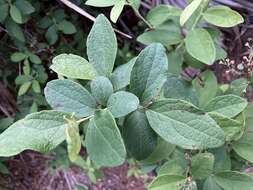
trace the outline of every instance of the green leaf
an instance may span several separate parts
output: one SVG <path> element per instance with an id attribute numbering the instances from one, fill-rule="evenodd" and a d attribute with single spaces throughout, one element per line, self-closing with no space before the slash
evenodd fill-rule
<path id="1" fill-rule="evenodd" d="M 109 98 L 113 93 L 113 87 L 109 79 L 105 77 L 101 76 L 99 77 L 98 77 L 94 80 L 91 83 L 91 90 L 92 94 L 98 103 L 103 104 L 101 105 L 106 105 Z"/>
<path id="2" fill-rule="evenodd" d="M 125 116 L 130 113 L 134 111 L 138 108 L 139 104 L 139 99 L 133 94 L 128 92 L 122 91 L 120 91 L 115 93 L 110 96 L 107 103 L 107 107 L 115 118 L 117 118 Z"/>
<path id="3" fill-rule="evenodd" d="M 240 156 L 246 160 L 252 163 L 253 163 L 253 131 L 247 127 L 245 132 L 244 133 L 242 137 L 239 141 L 236 141 L 232 143 L 233 150 Z M 251 122 L 252 124 L 252 121 Z"/>
<path id="4" fill-rule="evenodd" d="M 234 117 L 240 113 L 246 108 L 248 103 L 247 102 L 245 99 L 238 96 L 232 95 L 225 95 L 223 96 L 219 96 L 214 98 L 206 104 L 207 105 L 203 108 L 206 112 L 217 113 L 224 116 L 229 118 L 233 118 Z"/>
<path id="5" fill-rule="evenodd" d="M 95 79 L 96 75 L 96 71 L 93 66 L 92 64 L 88 63 L 88 61 L 81 57 L 77 55 L 69 54 L 61 54 L 57 56 L 52 60 L 53 63 L 50 68 L 58 74 L 63 76 L 75 79 L 82 79 L 91 80 Z"/>
<path id="6" fill-rule="evenodd" d="M 138 10 L 141 4 L 141 0 L 128 0 L 127 3 L 129 3 L 130 7 L 131 6 L 136 10 Z"/>
<path id="7" fill-rule="evenodd" d="M 77 32 L 76 27 L 70 22 L 66 20 L 61 21 L 58 25 L 58 29 L 64 33 L 65 34 L 73 34 Z"/>
<path id="8" fill-rule="evenodd" d="M 185 25 L 185 24 L 190 18 L 197 10 L 200 6 L 203 1 L 204 0 L 193 0 L 183 11 L 180 17 L 180 24 L 181 26 Z"/>
<path id="9" fill-rule="evenodd" d="M 214 155 L 210 153 L 201 153 L 192 157 L 191 162 L 192 160 L 192 169 L 191 171 L 194 179 L 196 179 L 200 180 L 205 179 L 211 175 L 213 171 L 214 165 Z"/>
<path id="10" fill-rule="evenodd" d="M 246 92 L 246 90 L 249 84 L 249 81 L 248 80 L 244 78 L 239 78 L 241 79 L 237 79 L 231 82 L 230 85 L 230 92 L 235 95 L 240 96 L 245 92 Z"/>
<path id="11" fill-rule="evenodd" d="M 112 83 L 115 90 L 119 90 L 129 85 L 130 83 L 131 72 L 134 65 L 136 61 L 136 58 L 132 58 L 128 63 L 118 66 L 113 72 L 111 78 Z"/>
<path id="12" fill-rule="evenodd" d="M 40 58 L 40 57 L 33 53 L 29 53 L 29 59 L 32 63 L 37 64 L 41 64 L 42 62 Z"/>
<path id="13" fill-rule="evenodd" d="M 175 175 L 162 175 L 160 176 L 159 176 L 150 184 L 148 189 L 151 190 L 178 190 L 182 189 L 179 187 L 184 184 L 186 180 L 187 179 L 183 176 Z"/>
<path id="14" fill-rule="evenodd" d="M 228 7 L 224 6 L 216 6 L 208 9 L 204 12 L 203 17 L 205 20 L 211 24 L 221 27 L 233 27 L 244 22 L 244 18 L 237 12 L 233 10 Z"/>
<path id="15" fill-rule="evenodd" d="M 35 10 L 35 9 L 29 1 L 25 0 L 16 0 L 15 3 L 16 7 L 22 12 L 22 14 L 28 15 L 36 11 Z"/>
<path id="16" fill-rule="evenodd" d="M 124 163 L 126 155 L 126 151 L 124 145 L 123 140 L 120 134 L 120 132 L 113 117 L 109 111 L 105 110 L 100 110 L 95 112 L 95 116 L 90 120 L 88 128 L 86 134 L 85 140 L 88 153 L 91 159 L 96 165 L 101 166 L 106 166 L 111 167 L 120 165 Z"/>
<path id="17" fill-rule="evenodd" d="M 231 170 L 231 161 L 230 154 L 227 149 L 226 145 L 215 149 L 210 150 L 210 152 L 214 154 L 215 158 L 214 168 L 214 172 L 218 172 Z"/>
<path id="18" fill-rule="evenodd" d="M 168 66 L 169 70 L 168 68 L 169 73 L 176 75 L 180 75 L 182 71 L 183 59 L 182 54 L 177 51 L 173 51 L 168 54 L 168 64 L 169 64 Z"/>
<path id="19" fill-rule="evenodd" d="M 58 33 L 57 29 L 55 25 L 51 25 L 48 29 L 45 35 L 46 38 L 50 45 L 51 45 L 55 44 L 58 39 Z"/>
<path id="20" fill-rule="evenodd" d="M 163 45 L 168 47 L 168 46 L 177 44 L 181 42 L 182 41 L 182 37 L 180 33 L 168 31 L 169 30 L 156 29 L 154 30 L 152 30 L 145 32 L 139 36 L 138 35 L 137 41 L 138 41 L 146 45 L 148 45 L 157 42 L 163 44 Z"/>
<path id="21" fill-rule="evenodd" d="M 20 24 L 24 23 L 23 22 L 22 16 L 20 11 L 15 5 L 11 5 L 10 8 L 10 13 L 11 17 L 16 23 Z"/>
<path id="22" fill-rule="evenodd" d="M 213 178 L 214 177 L 210 177 L 206 179 L 203 186 L 203 190 L 222 190 L 216 183 Z"/>
<path id="23" fill-rule="evenodd" d="M 21 96 L 25 94 L 26 92 L 27 94 L 27 92 L 31 86 L 33 84 L 31 83 L 33 82 L 30 81 L 26 82 L 20 86 L 18 93 L 18 96 Z"/>
<path id="24" fill-rule="evenodd" d="M 163 23 L 169 19 L 175 17 L 179 17 L 181 14 L 182 10 L 176 7 L 175 7 L 168 5 L 158 5 L 149 11 L 146 17 L 146 18 L 149 22 L 149 23 L 155 27 Z"/>
<path id="25" fill-rule="evenodd" d="M 198 104 L 198 99 L 196 90 L 192 87 L 191 83 L 178 76 L 172 75 L 168 75 L 167 80 L 164 85 L 164 96 L 165 98 L 169 98 L 180 99 L 185 100 L 192 103 L 196 105 Z"/>
<path id="26" fill-rule="evenodd" d="M 205 105 L 212 99 L 216 96 L 218 89 L 218 84 L 217 79 L 213 72 L 207 70 L 199 75 L 193 82 L 193 85 L 197 93 L 197 94 L 199 101 L 199 106 L 202 107 Z"/>
<path id="27" fill-rule="evenodd" d="M 236 172 L 230 171 L 225 171 L 227 172 L 223 172 L 215 174 L 214 179 L 219 186 L 223 188 L 221 189 L 228 190 L 239 190 L 237 189 L 244 190 L 253 190 L 253 178 L 243 173 Z"/>
<path id="28" fill-rule="evenodd" d="M 170 159 L 172 160 L 169 160 L 163 164 L 159 170 L 159 173 L 157 174 L 162 175 L 166 174 L 173 175 L 183 175 L 186 169 L 187 168 L 185 168 L 180 164 L 179 160 L 175 159 Z"/>
<path id="29" fill-rule="evenodd" d="M 125 0 L 119 0 L 117 1 L 116 1 L 112 9 L 110 14 L 110 18 L 112 22 L 116 23 L 120 15 L 123 10 L 124 6 L 125 6 L 126 2 Z"/>
<path id="30" fill-rule="evenodd" d="M 37 80 L 33 80 L 32 83 L 32 88 L 35 93 L 41 93 L 41 90 L 39 82 Z"/>
<path id="31" fill-rule="evenodd" d="M 147 158 L 155 149 L 157 145 L 157 136 L 155 132 L 152 129 L 149 124 L 146 116 L 144 112 L 139 111 L 135 111 L 129 116 L 127 118 L 122 129 L 123 137 L 124 137 L 124 141 L 128 150 L 132 156 L 138 160 L 142 160 Z"/>
<path id="32" fill-rule="evenodd" d="M 175 145 L 169 143 L 161 138 L 158 137 L 157 141 L 157 145 L 153 152 L 145 159 L 140 161 L 142 162 L 140 163 L 148 164 L 148 165 L 157 163 L 163 160 L 168 158 L 175 149 Z"/>
<path id="33" fill-rule="evenodd" d="M 195 29 L 191 31 L 188 34 L 185 39 L 185 43 L 187 51 L 191 56 L 200 61 L 208 65 L 212 65 L 214 63 L 216 56 L 216 50 L 215 45 L 209 33 L 204 29 Z"/>
<path id="34" fill-rule="evenodd" d="M 150 45 L 143 50 L 137 58 L 137 59 L 131 73 L 130 86 L 130 91 L 134 93 L 135 95 L 139 97 L 140 101 L 144 104 L 147 103 L 158 96 L 163 85 L 166 80 L 166 74 L 168 67 L 168 62 L 165 50 L 161 44 L 156 44 L 156 43 Z"/>
<path id="35" fill-rule="evenodd" d="M 6 24 L 7 25 L 5 25 L 9 35 L 13 37 L 15 39 L 19 40 L 21 42 L 25 42 L 25 37 L 22 30 L 20 26 L 10 19 L 7 19 Z"/>
<path id="36" fill-rule="evenodd" d="M 96 102 L 95 100 L 88 91 L 79 84 L 70 80 L 53 80 L 46 84 L 47 85 L 45 89 L 45 96 L 47 100 L 47 101 L 54 109 L 70 113 L 75 113 L 75 116 L 80 117 L 85 117 L 89 116 L 93 114 L 96 107 Z"/>
<path id="37" fill-rule="evenodd" d="M 16 52 L 12 54 L 11 57 L 11 61 L 15 62 L 19 62 L 25 59 L 26 57 L 26 55 L 24 53 L 20 52 Z"/>
<path id="38" fill-rule="evenodd" d="M 116 58 L 117 50 L 117 42 L 115 34 L 112 27 L 110 23 L 104 15 L 99 15 L 96 20 L 89 34 L 87 41 L 87 52 L 90 63 L 94 64 L 95 69 L 96 69 L 98 74 L 104 76 L 110 76 L 113 69 L 114 63 Z"/>
<path id="39" fill-rule="evenodd" d="M 88 0 L 84 3 L 87 5 L 98 7 L 107 7 L 112 6 L 119 0 Z"/>
<path id="40" fill-rule="evenodd" d="M 68 120 L 68 127 L 66 127 L 65 131 L 66 137 L 67 147 L 69 159 L 73 162 L 78 158 L 79 153 L 81 149 L 81 138 L 79 132 L 79 127 L 77 122 L 76 121 Z"/>
<path id="41" fill-rule="evenodd" d="M 242 131 L 244 131 L 244 124 L 245 126 L 244 118 L 243 114 L 239 115 L 239 118 L 234 118 L 232 119 L 216 113 L 212 113 L 212 112 L 208 114 L 216 121 L 216 122 L 224 131 L 226 137 L 226 141 L 229 141 L 236 140 Z"/>
<path id="42" fill-rule="evenodd" d="M 0 0 L 0 22 L 2 23 L 7 17 L 9 12 L 9 8 L 8 3 L 4 0 Z"/>
<path id="43" fill-rule="evenodd" d="M 2 147 L 0 150 L 0 156 L 9 157 L 17 154 L 27 149 L 42 152 L 47 152 L 53 149 L 65 140 L 65 130 L 67 123 L 64 117 L 66 114 L 56 111 L 43 111 L 37 113 L 31 114 L 27 116 L 23 119 L 17 122 L 12 125 L 0 135 L 0 146 Z"/>
<path id="44" fill-rule="evenodd" d="M 161 110 L 157 111 L 155 110 L 147 110 L 146 114 L 149 122 L 154 131 L 159 135 L 165 140 L 170 143 L 174 144 L 186 149 L 202 149 L 213 148 L 218 147 L 224 144 L 225 140 L 224 132 L 219 127 L 213 119 L 207 115 L 199 115 L 185 111 L 177 110 L 171 111 Z"/>

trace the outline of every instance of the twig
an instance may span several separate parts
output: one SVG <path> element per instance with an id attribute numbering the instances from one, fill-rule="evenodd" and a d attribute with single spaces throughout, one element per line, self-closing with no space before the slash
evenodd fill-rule
<path id="1" fill-rule="evenodd" d="M 87 12 L 76 5 L 68 0 L 60 0 L 61 2 L 70 8 L 74 10 L 85 17 L 94 22 L 95 22 L 96 18 L 88 13 Z M 119 34 L 127 38 L 132 39 L 132 36 L 129 35 L 122 32 L 117 29 L 114 28 L 114 31 Z"/>

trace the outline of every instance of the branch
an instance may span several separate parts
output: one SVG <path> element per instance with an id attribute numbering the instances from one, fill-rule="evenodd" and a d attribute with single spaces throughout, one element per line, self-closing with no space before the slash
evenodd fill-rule
<path id="1" fill-rule="evenodd" d="M 68 0 L 60 0 L 61 2 L 70 8 L 74 10 L 83 16 L 94 22 L 95 22 L 96 18 L 88 13 L 87 12 L 76 5 Z M 132 39 L 132 36 L 129 35 L 122 32 L 117 29 L 114 28 L 114 31 L 119 34 L 127 38 Z"/>

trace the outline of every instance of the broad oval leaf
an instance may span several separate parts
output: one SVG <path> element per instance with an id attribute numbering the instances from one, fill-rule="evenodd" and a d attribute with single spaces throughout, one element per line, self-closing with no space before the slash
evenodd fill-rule
<path id="1" fill-rule="evenodd" d="M 2 147 L 0 150 L 0 156 L 9 157 L 17 154 L 27 149 L 42 152 L 47 152 L 53 149 L 65 140 L 65 130 L 67 126 L 67 122 L 64 118 L 67 114 L 62 112 L 54 111 L 43 111 L 37 113 L 31 114 L 27 116 L 23 119 L 17 122 L 12 125 L 0 135 L 0 146 Z"/>
<path id="2" fill-rule="evenodd" d="M 123 135 L 126 146 L 131 155 L 138 160 L 142 160 L 147 158 L 155 149 L 157 145 L 157 136 L 156 134 L 150 126 L 147 119 L 146 114 L 140 111 L 136 111 L 131 114 L 131 115 L 127 117 L 123 127 L 122 130 Z"/>
<path id="3" fill-rule="evenodd" d="M 86 134 L 85 140 L 88 153 L 91 159 L 96 165 L 101 166 L 106 166 L 111 167 L 120 165 L 124 163 L 126 156 L 126 152 L 122 137 L 114 119 L 112 115 L 109 111 L 105 110 L 99 110 L 95 112 L 94 118 L 93 116 L 90 120 Z"/>
<path id="4" fill-rule="evenodd" d="M 99 77 L 98 77 L 94 80 L 91 83 L 91 90 L 92 94 L 99 104 L 106 105 L 109 98 L 113 92 L 113 87 L 109 79 L 105 77 L 101 76 Z"/>
<path id="5" fill-rule="evenodd" d="M 87 41 L 87 53 L 90 63 L 92 63 L 97 71 L 98 75 L 105 76 L 110 76 L 113 69 L 114 63 L 116 58 L 117 50 L 117 42 L 115 34 L 111 25 L 107 18 L 103 15 L 99 15 L 96 20 L 89 34 Z"/>
<path id="6" fill-rule="evenodd" d="M 196 59 L 208 65 L 212 65 L 214 63 L 216 56 L 216 50 L 215 45 L 209 33 L 204 29 L 195 29 L 191 31 L 188 34 L 185 39 L 186 49 L 189 54 Z"/>
<path id="7" fill-rule="evenodd" d="M 57 56 L 52 60 L 53 64 L 49 67 L 58 74 L 63 76 L 75 79 L 85 79 L 90 80 L 95 79 L 96 75 L 96 71 L 93 66 L 87 61 L 83 58 L 79 56 L 71 54 L 62 54 Z"/>
<path id="8" fill-rule="evenodd" d="M 223 188 L 221 189 L 228 190 L 239 190 L 237 189 L 244 190 L 253 190 L 253 181 L 252 177 L 251 177 L 246 174 L 238 172 L 230 171 L 225 171 L 227 172 L 223 172 L 215 174 L 214 179 L 219 186 Z"/>
<path id="9" fill-rule="evenodd" d="M 74 25 L 70 22 L 66 20 L 61 21 L 58 25 L 58 29 L 60 30 L 65 34 L 73 34 L 77 32 L 75 25 Z"/>
<path id="10" fill-rule="evenodd" d="M 151 190 L 180 190 L 182 185 L 185 183 L 186 179 L 184 176 L 174 175 L 168 175 L 167 174 L 159 176 L 150 184 L 148 189 Z"/>
<path id="11" fill-rule="evenodd" d="M 154 131 L 164 139 L 170 143 L 174 144 L 186 149 L 203 149 L 219 147 L 225 143 L 225 138 L 224 133 L 222 130 L 210 116 L 206 115 L 199 115 L 185 111 L 178 110 L 174 111 L 162 111 L 162 112 L 154 110 L 147 110 L 146 114 L 149 122 Z"/>
<path id="12" fill-rule="evenodd" d="M 122 91 L 120 91 L 115 93 L 110 96 L 107 103 L 107 107 L 115 118 L 117 118 L 125 116 L 130 113 L 134 111 L 138 108 L 139 104 L 139 99 L 133 94 L 128 92 Z"/>
<path id="13" fill-rule="evenodd" d="M 233 10 L 228 7 L 224 6 L 216 6 L 208 9 L 204 12 L 203 17 L 205 20 L 211 24 L 221 27 L 233 27 L 244 22 L 244 20 L 242 16 L 237 12 Z"/>
<path id="14" fill-rule="evenodd" d="M 218 186 L 218 184 L 214 181 L 213 177 L 208 177 L 205 181 L 203 186 L 203 190 L 222 190 L 220 186 Z"/>
<path id="15" fill-rule="evenodd" d="M 23 23 L 22 15 L 20 11 L 15 5 L 11 5 L 10 8 L 10 13 L 11 17 L 16 23 L 21 24 Z"/>
<path id="16" fill-rule="evenodd" d="M 75 113 L 75 116 L 80 117 L 85 117 L 89 116 L 93 114 L 96 107 L 96 102 L 95 100 L 87 90 L 79 84 L 70 80 L 64 80 L 58 79 L 60 80 L 54 80 L 49 82 L 46 87 L 45 90 L 45 96 L 47 101 L 54 109 L 70 113 Z"/>
<path id="17" fill-rule="evenodd" d="M 197 10 L 203 1 L 204 0 L 193 0 L 183 11 L 180 17 L 180 25 L 183 26 Z"/>
<path id="18" fill-rule="evenodd" d="M 212 112 L 217 113 L 224 116 L 229 118 L 233 118 L 234 117 L 240 113 L 246 108 L 248 103 L 247 102 L 245 99 L 235 95 L 225 95 L 223 96 L 218 96 L 209 101 L 203 109 L 207 112 Z"/>
<path id="19" fill-rule="evenodd" d="M 129 85 L 130 83 L 131 72 L 134 65 L 136 61 L 136 58 L 132 58 L 128 63 L 118 66 L 113 72 L 111 78 L 112 83 L 115 90 L 118 90 L 123 88 Z"/>
<path id="20" fill-rule="evenodd" d="M 192 170 L 191 170 L 193 178 L 196 179 L 201 180 L 205 179 L 210 176 L 213 172 L 214 164 L 215 159 L 213 154 L 209 153 L 201 153 L 194 156 L 193 156 L 191 161 L 192 163 Z"/>
<path id="21" fill-rule="evenodd" d="M 7 17 L 9 12 L 9 7 L 8 3 L 3 0 L 1 0 L 0 3 L 0 20 L 1 24 Z"/>
<path id="22" fill-rule="evenodd" d="M 160 44 L 155 43 L 150 45 L 143 50 L 137 58 L 137 59 L 131 73 L 130 86 L 130 91 L 139 97 L 140 101 L 144 104 L 147 103 L 153 99 L 159 94 L 161 89 L 163 85 L 166 80 L 166 74 L 168 67 L 168 62 L 164 47 Z"/>
<path id="23" fill-rule="evenodd" d="M 179 8 L 168 5 L 158 5 L 149 11 L 146 17 L 146 18 L 152 25 L 156 27 L 157 26 L 163 23 L 169 19 L 175 17 L 179 17 L 181 14 L 182 10 Z"/>

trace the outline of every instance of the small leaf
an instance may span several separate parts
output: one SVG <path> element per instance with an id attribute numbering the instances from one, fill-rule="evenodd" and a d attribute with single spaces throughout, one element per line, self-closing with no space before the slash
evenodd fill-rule
<path id="1" fill-rule="evenodd" d="M 237 12 L 233 10 L 228 7 L 224 6 L 216 6 L 208 9 L 204 12 L 203 17 L 205 20 L 211 24 L 221 27 L 233 27 L 244 22 L 244 20 L 242 16 Z"/>
<path id="2" fill-rule="evenodd" d="M 212 65 L 214 63 L 216 56 L 216 52 L 215 45 L 209 33 L 204 29 L 195 29 L 191 31 L 190 31 L 188 35 L 186 36 L 185 41 L 187 51 L 191 56 L 200 61 L 208 65 Z"/>
<path id="3" fill-rule="evenodd" d="M 123 91 L 119 91 L 111 95 L 108 100 L 107 106 L 110 111 L 115 118 L 117 118 L 125 116 L 130 113 L 134 111 L 138 108 L 139 104 L 139 99 L 134 94 L 127 92 Z"/>
<path id="4" fill-rule="evenodd" d="M 157 111 L 155 109 L 146 111 L 148 120 L 151 126 L 155 132 L 168 142 L 179 146 L 185 149 L 202 149 L 213 148 L 218 147 L 224 144 L 225 140 L 224 132 L 219 127 L 212 118 L 207 115 L 199 115 L 185 111 L 178 110 L 172 111 L 161 110 Z"/>
<path id="5" fill-rule="evenodd" d="M 156 29 L 154 30 L 152 30 L 145 32 L 139 36 L 138 35 L 137 41 L 138 41 L 146 45 L 148 45 L 157 42 L 163 44 L 163 45 L 169 47 L 167 46 L 178 44 L 182 41 L 182 37 L 180 33 L 168 31 L 169 30 Z"/>
<path id="6" fill-rule="evenodd" d="M 98 7 L 107 7 L 112 6 L 119 0 L 88 0 L 84 3 L 87 5 Z"/>
<path id="7" fill-rule="evenodd" d="M 55 25 L 53 25 L 49 27 L 45 35 L 46 38 L 50 45 L 51 45 L 55 44 L 58 39 L 58 33 L 57 29 Z"/>
<path id="8" fill-rule="evenodd" d="M 123 10 L 124 6 L 125 6 L 126 2 L 125 0 L 117 0 L 114 5 L 111 11 L 110 16 L 112 22 L 116 23 L 120 15 Z"/>
<path id="9" fill-rule="evenodd" d="M 199 7 L 203 1 L 204 0 L 193 0 L 183 11 L 180 17 L 180 25 L 183 26 L 190 18 L 195 12 Z"/>
<path id="10" fill-rule="evenodd" d="M 176 7 L 175 7 L 168 5 L 158 5 L 150 10 L 147 15 L 146 18 L 149 22 L 151 24 L 156 27 L 157 26 L 163 23 L 169 19 L 175 17 L 179 17 L 181 14 L 182 10 Z"/>
<path id="11" fill-rule="evenodd" d="M 98 77 L 94 80 L 91 83 L 91 90 L 92 94 L 99 104 L 106 105 L 109 98 L 113 93 L 113 87 L 109 79 L 105 77 L 101 76 L 99 77 Z"/>
<path id="12" fill-rule="evenodd" d="M 0 146 L 2 147 L 0 150 L 0 156 L 7 157 L 15 155 L 27 149 L 42 152 L 47 152 L 53 149 L 65 140 L 65 130 L 67 123 L 63 118 L 66 114 L 56 111 L 43 111 L 37 113 L 31 114 L 27 116 L 23 119 L 17 122 L 12 125 L 0 135 Z"/>
<path id="13" fill-rule="evenodd" d="M 166 80 L 166 74 L 168 67 L 168 62 L 165 50 L 161 44 L 151 44 L 143 50 L 137 58 L 137 59 L 131 73 L 130 86 L 130 91 L 139 97 L 140 101 L 144 104 L 147 103 L 158 96 L 163 85 Z"/>
<path id="14" fill-rule="evenodd" d="M 112 83 L 115 90 L 119 90 L 129 85 L 130 83 L 131 72 L 134 65 L 136 61 L 136 58 L 132 58 L 128 63 L 118 66 L 113 72 L 111 78 Z"/>
<path id="15" fill-rule="evenodd" d="M 185 168 L 180 164 L 179 160 L 175 159 L 170 159 L 172 160 L 169 160 L 163 164 L 159 170 L 158 176 L 159 175 L 163 175 L 167 174 L 172 175 L 183 175 L 186 169 L 187 168 Z"/>
<path id="16" fill-rule="evenodd" d="M 67 126 L 65 132 L 66 136 L 67 146 L 68 154 L 70 161 L 74 162 L 77 158 L 81 149 L 81 140 L 79 132 L 78 123 L 77 125 L 76 121 L 69 120 L 68 123 L 68 128 Z"/>
<path id="17" fill-rule="evenodd" d="M 10 14 L 12 18 L 16 23 L 20 24 L 24 23 L 23 22 L 22 16 L 20 11 L 15 5 L 11 5 L 10 8 Z"/>
<path id="18" fill-rule="evenodd" d="M 23 95 L 28 91 L 31 86 L 32 82 L 31 81 L 27 81 L 29 82 L 26 82 L 20 86 L 18 93 L 18 96 L 22 96 Z"/>
<path id="19" fill-rule="evenodd" d="M 157 145 L 157 136 L 155 132 L 152 129 L 149 124 L 146 116 L 144 112 L 138 111 L 136 111 L 127 117 L 122 130 L 123 132 L 124 141 L 128 150 L 132 156 L 138 160 L 142 160 L 147 158 L 155 149 Z"/>
<path id="20" fill-rule="evenodd" d="M 214 98 L 210 101 L 207 104 L 203 109 L 207 112 L 212 112 L 217 113 L 229 118 L 233 118 L 234 117 L 240 113 L 246 108 L 248 103 L 247 102 L 245 99 L 238 96 L 232 95 L 225 95 L 223 96 L 219 96 Z"/>
<path id="21" fill-rule="evenodd" d="M 79 84 L 70 80 L 53 80 L 46 84 L 47 85 L 45 89 L 45 96 L 47 101 L 54 109 L 70 113 L 75 113 L 75 116 L 80 117 L 85 117 L 89 116 L 93 114 L 96 107 L 96 102 L 95 100 L 87 90 Z"/>
<path id="22" fill-rule="evenodd" d="M 76 27 L 70 22 L 66 20 L 61 21 L 58 25 L 58 29 L 64 33 L 65 34 L 73 34 L 77 32 Z"/>
<path id="23" fill-rule="evenodd" d="M 213 171 L 214 165 L 214 155 L 210 153 L 201 153 L 192 157 L 192 172 L 191 170 L 194 179 L 199 179 L 197 180 L 205 179 L 211 175 Z"/>
<path id="24" fill-rule="evenodd" d="M 40 85 L 38 81 L 37 80 L 33 80 L 32 83 L 32 88 L 35 93 L 40 93 L 41 91 Z"/>
<path id="25" fill-rule="evenodd" d="M 253 178 L 243 173 L 230 171 L 225 171 L 227 172 L 223 172 L 215 174 L 214 179 L 219 186 L 223 188 L 221 189 L 228 190 L 239 190 L 237 189 L 244 190 L 253 190 Z"/>
<path id="26" fill-rule="evenodd" d="M 102 76 L 110 76 L 113 69 L 114 63 L 116 58 L 117 50 L 117 42 L 115 34 L 111 25 L 107 18 L 103 15 L 99 15 L 96 20 L 89 34 L 87 41 L 87 52 L 90 63 L 93 64 L 98 74 Z"/>
<path id="27" fill-rule="evenodd" d="M 9 35 L 15 39 L 19 40 L 21 42 L 25 42 L 25 37 L 22 30 L 20 26 L 10 19 L 7 19 L 6 24 L 7 25 L 5 25 Z"/>
<path id="28" fill-rule="evenodd" d="M 16 52 L 12 54 L 11 57 L 11 61 L 15 62 L 19 62 L 25 59 L 26 57 L 26 55 L 24 53 L 20 52 Z"/>
<path id="29" fill-rule="evenodd" d="M 197 93 L 200 108 L 201 107 L 203 107 L 205 105 L 212 99 L 216 96 L 218 89 L 218 84 L 217 79 L 213 72 L 207 70 L 199 75 L 198 77 L 193 80 L 193 86 L 195 89 Z"/>
<path id="30" fill-rule="evenodd" d="M 16 0 L 15 3 L 15 4 L 17 7 L 22 13 L 23 14 L 28 15 L 36 11 L 35 10 L 35 9 L 29 1 L 25 0 Z"/>
<path id="31" fill-rule="evenodd" d="M 53 63 L 50 68 L 58 74 L 63 76 L 75 79 L 82 79 L 91 80 L 95 79 L 96 75 L 96 72 L 94 68 L 88 61 L 81 57 L 76 55 L 70 54 L 61 54 L 57 56 L 52 60 Z"/>
<path id="32" fill-rule="evenodd" d="M 150 184 L 148 189 L 151 190 L 180 190 L 180 186 L 184 184 L 186 180 L 187 179 L 183 176 L 175 175 L 163 175 L 159 176 Z"/>
<path id="33" fill-rule="evenodd" d="M 191 83 L 185 80 L 179 76 L 172 75 L 168 75 L 167 80 L 164 85 L 164 97 L 167 98 L 181 99 L 192 103 L 195 105 L 199 104 L 198 103 L 198 99 L 196 90 L 192 87 Z"/>
<path id="34" fill-rule="evenodd" d="M 40 57 L 33 53 L 29 53 L 29 59 L 32 63 L 37 64 L 41 64 L 42 61 L 41 61 Z"/>
<path id="35" fill-rule="evenodd" d="M 95 116 L 90 120 L 88 128 L 86 134 L 85 140 L 88 153 L 91 159 L 96 165 L 101 166 L 106 166 L 111 167 L 120 165 L 124 163 L 126 155 L 126 151 L 124 145 L 123 140 L 120 134 L 120 132 L 113 117 L 109 111 L 104 110 L 100 110 L 95 112 Z"/>

